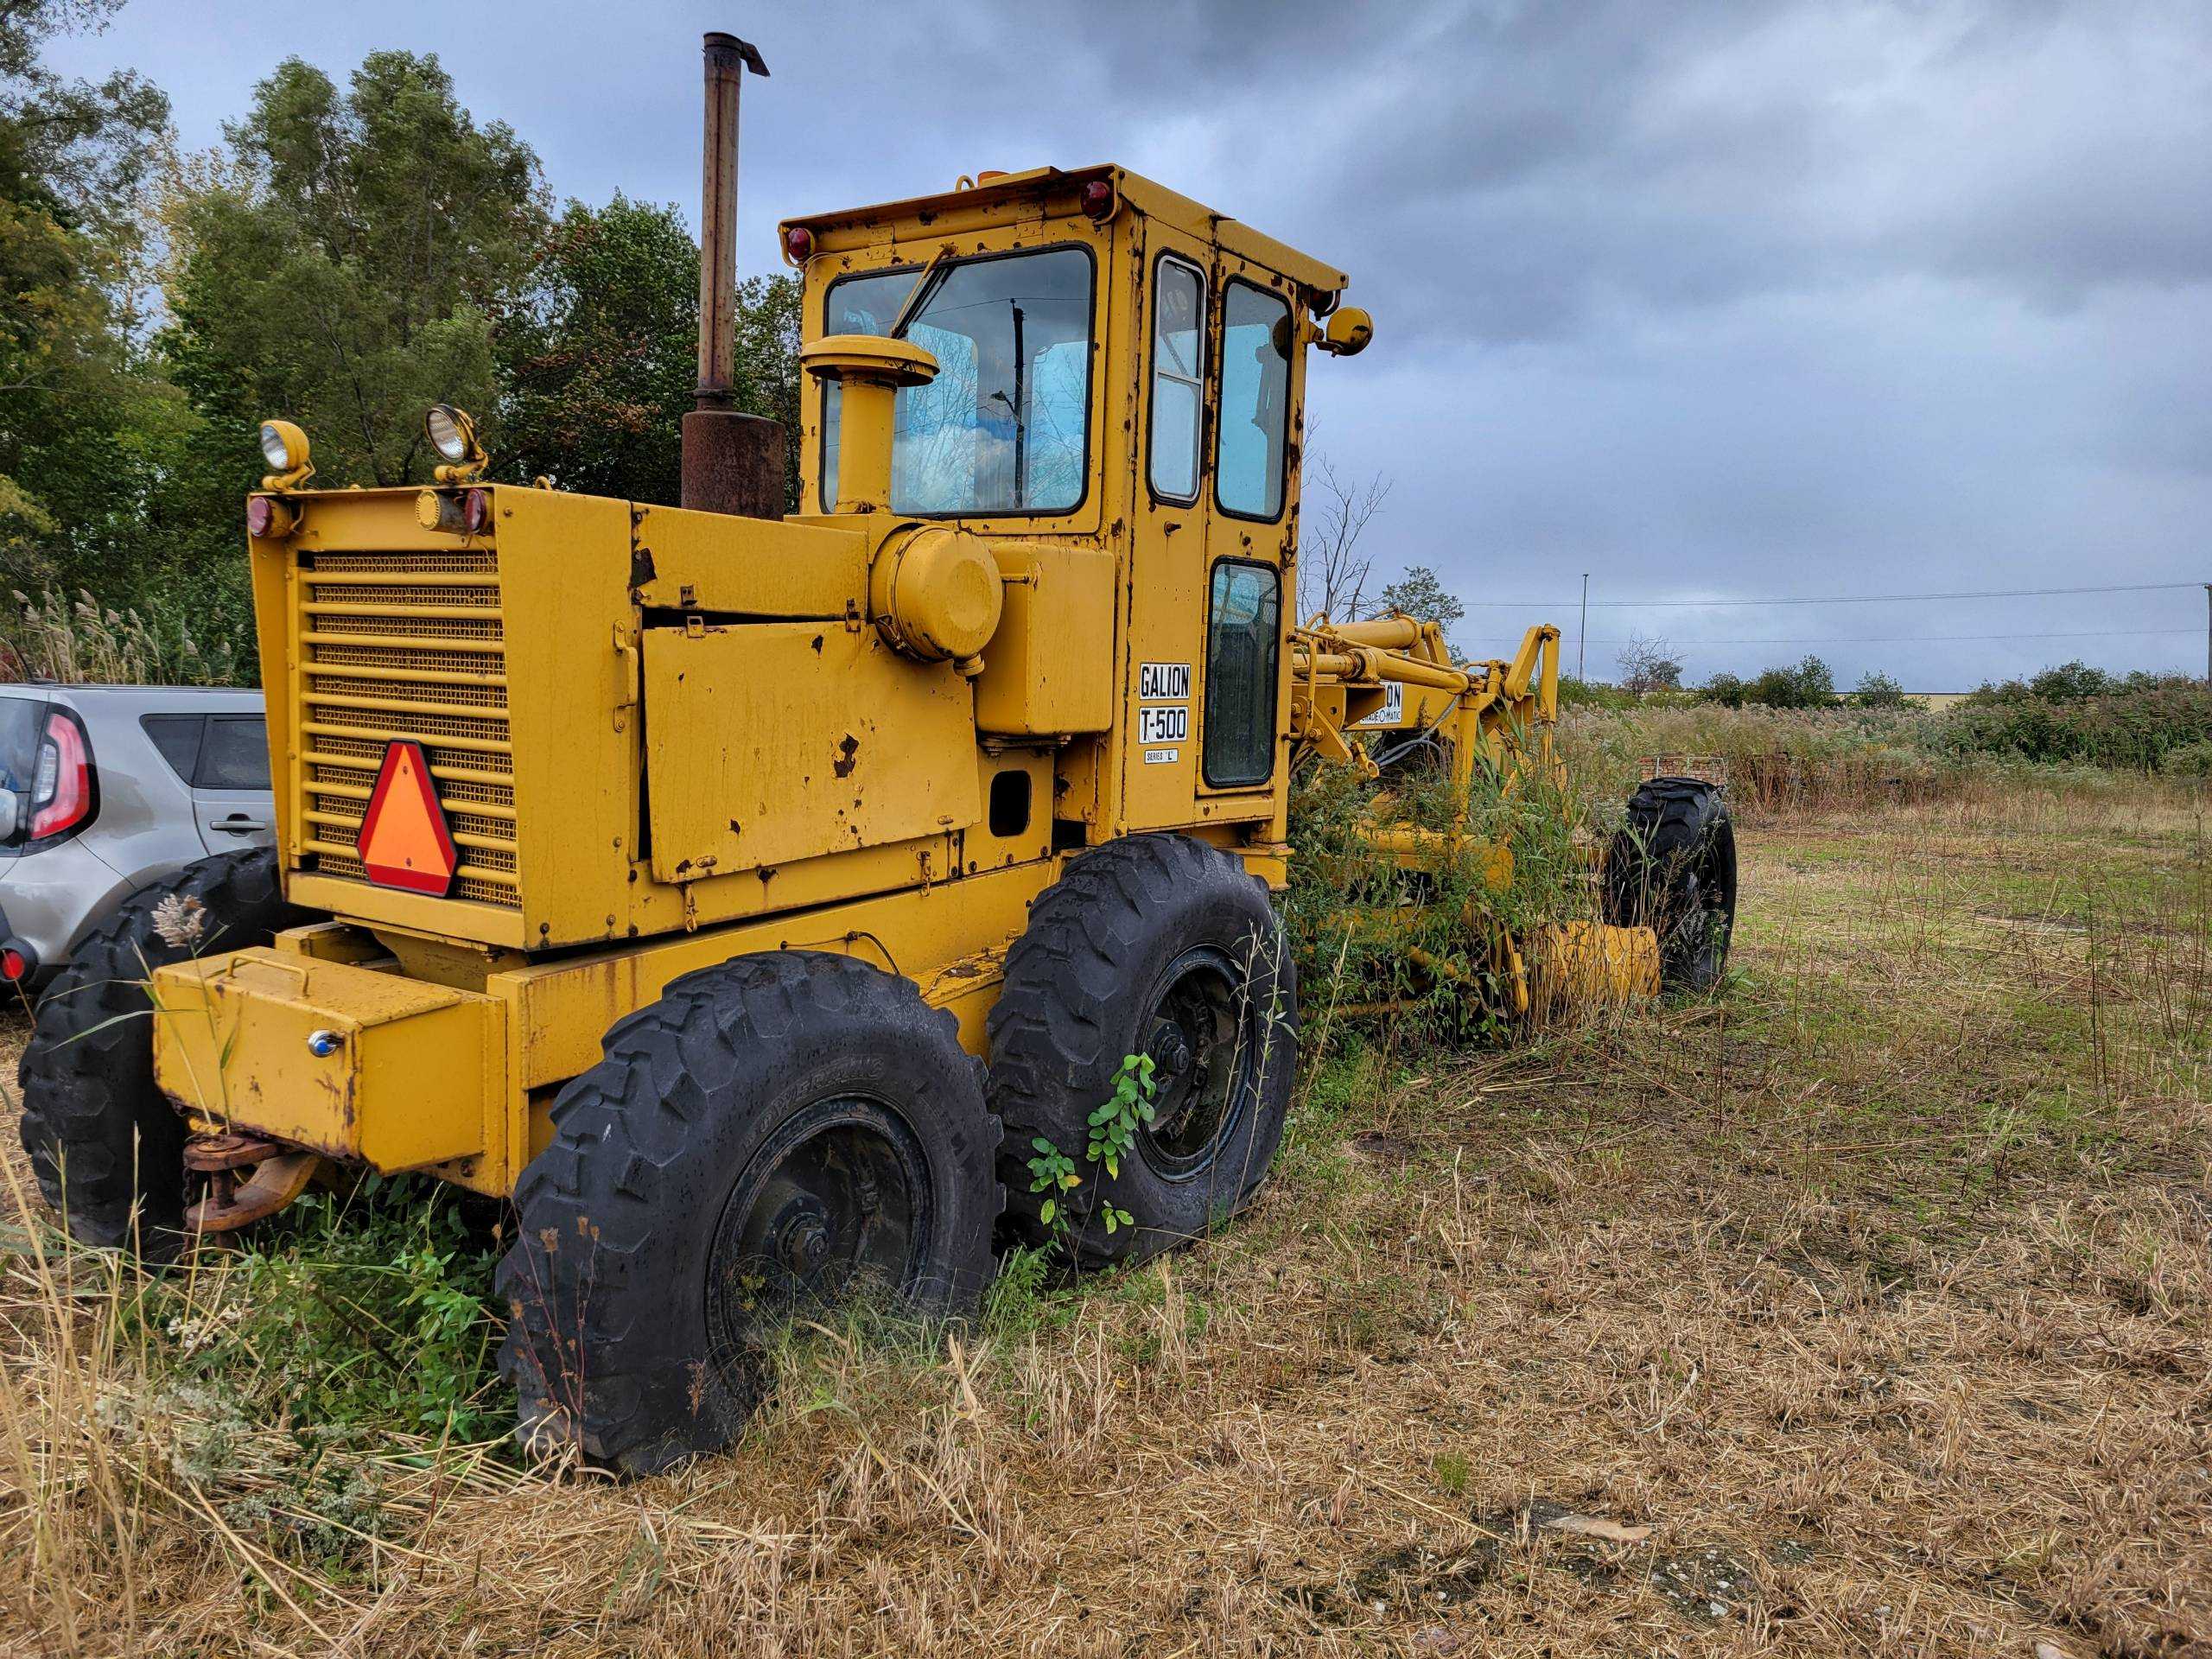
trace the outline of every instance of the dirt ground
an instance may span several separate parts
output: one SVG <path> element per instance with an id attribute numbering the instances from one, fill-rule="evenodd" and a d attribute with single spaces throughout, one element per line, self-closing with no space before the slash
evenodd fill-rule
<path id="1" fill-rule="evenodd" d="M 112 1411 L 62 1446 L 54 1356 L 18 1266 L 0 1484 L 0 1650 L 168 1654 L 1589 1654 L 2176 1655 L 2212 1652 L 2212 871 L 2202 808 L 2022 798 L 1746 827 L 1737 970 L 1723 995 L 1559 1032 L 1510 1053 L 1398 1056 L 1386 1040 L 1323 1066 L 1301 1097 L 1278 1177 L 1253 1215 L 1196 1250 L 1074 1289 L 1010 1285 L 969 1337 L 883 1351 L 823 1331 L 793 1356 L 777 1401 L 734 1454 L 627 1487 L 519 1472 L 480 1447 L 369 1459 L 348 1552 L 303 1554 L 271 1492 L 277 1452 L 240 1433 L 215 1458 L 181 1458 L 150 1414 Z M 124 1355 L 111 1386 L 142 1386 Z"/>

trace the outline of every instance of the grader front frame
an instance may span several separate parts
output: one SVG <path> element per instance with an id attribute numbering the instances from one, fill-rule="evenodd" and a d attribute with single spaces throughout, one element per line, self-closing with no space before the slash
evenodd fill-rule
<path id="1" fill-rule="evenodd" d="M 1363 733 L 1438 748 L 1459 777 L 1555 769 L 1556 631 L 1533 628 L 1511 661 L 1457 664 L 1433 625 L 1403 617 L 1294 626 L 1306 346 L 1349 355 L 1372 334 L 1338 271 L 1122 168 L 986 175 L 947 194 L 785 222 L 779 235 L 804 282 L 803 508 L 780 520 L 495 483 L 466 416 L 441 408 L 429 427 L 448 461 L 427 489 L 311 490 L 306 435 L 280 422 L 263 429 L 273 470 L 247 509 L 280 833 L 274 855 L 218 858 L 130 907 L 51 990 L 24 1065 L 25 1138 L 43 1188 L 80 1237 L 158 1253 L 278 1208 L 317 1170 L 418 1170 L 513 1202 L 518 1226 L 499 1281 L 511 1317 L 501 1355 L 528 1433 L 636 1471 L 722 1443 L 753 1400 L 761 1330 L 801 1303 L 869 1284 L 925 1315 L 971 1307 L 1005 1238 L 1056 1242 L 1085 1263 L 1129 1258 L 1193 1236 L 1250 1200 L 1281 1135 L 1296 1055 L 1296 978 L 1268 897 L 1287 877 L 1290 774 L 1302 755 L 1374 770 Z M 1048 1184 L 1132 1056 L 1147 1061 L 1154 1093 L 1116 1166 Z M 1597 980 L 1656 988 L 1656 935 L 1649 925 L 1601 929 Z M 1376 824 L 1377 846 L 1408 861 L 1467 855 L 1464 835 Z M 709 247 L 710 301 L 730 261 Z"/>

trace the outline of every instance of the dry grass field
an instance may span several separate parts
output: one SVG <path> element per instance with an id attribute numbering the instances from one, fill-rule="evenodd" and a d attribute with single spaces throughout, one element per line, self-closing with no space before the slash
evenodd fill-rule
<path id="1" fill-rule="evenodd" d="M 302 1402 L 328 1379 L 255 1372 L 244 1268 L 207 1265 L 146 1318 L 143 1293 L 98 1261 L 63 1262 L 11 1202 L 0 1311 L 0 1650 L 92 1655 L 692 1655 L 1784 1654 L 2172 1656 L 2212 1650 L 2212 857 L 2203 799 L 2122 789 L 2094 799 L 2014 792 L 1744 824 L 1744 920 L 1726 994 L 1547 1033 L 1509 1052 L 1402 1054 L 1382 1037 L 1327 1059 L 1301 1093 L 1279 1175 L 1251 1216 L 1202 1246 L 1124 1275 L 1058 1287 L 1026 1262 L 965 1336 L 861 1344 L 850 1330 L 797 1332 L 775 1402 L 734 1454 L 630 1486 L 516 1466 L 500 1442 L 327 1431 Z"/>

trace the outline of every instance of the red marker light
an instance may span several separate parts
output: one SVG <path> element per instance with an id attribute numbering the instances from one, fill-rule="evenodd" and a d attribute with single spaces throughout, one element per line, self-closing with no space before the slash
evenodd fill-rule
<path id="1" fill-rule="evenodd" d="M 90 817 L 92 803 L 92 774 L 85 734 L 73 716 L 59 709 L 50 712 L 37 761 L 32 795 L 34 811 L 28 832 L 32 840 L 63 833 L 80 825 Z"/>
<path id="2" fill-rule="evenodd" d="M 1102 220 L 1109 216 L 1115 205 L 1116 197 L 1113 187 L 1109 181 L 1102 179 L 1087 181 L 1082 188 L 1080 198 L 1081 209 L 1085 216 L 1094 220 Z"/>
<path id="3" fill-rule="evenodd" d="M 247 528 L 251 536 L 257 538 L 269 535 L 274 518 L 274 507 L 270 499 L 264 495 L 249 498 L 246 509 Z"/>
<path id="4" fill-rule="evenodd" d="M 470 536 L 480 533 L 488 526 L 491 516 L 491 497 L 489 490 L 473 488 L 465 493 L 461 501 L 461 517 L 463 528 Z"/>
<path id="5" fill-rule="evenodd" d="M 804 226 L 793 226 L 785 229 L 783 234 L 783 244 L 787 257 L 794 263 L 803 264 L 811 255 L 814 246 L 814 238 L 810 231 Z"/>
<path id="6" fill-rule="evenodd" d="M 29 963 L 20 951 L 12 948 L 0 949 L 0 976 L 11 982 L 18 982 L 25 977 L 29 970 Z"/>

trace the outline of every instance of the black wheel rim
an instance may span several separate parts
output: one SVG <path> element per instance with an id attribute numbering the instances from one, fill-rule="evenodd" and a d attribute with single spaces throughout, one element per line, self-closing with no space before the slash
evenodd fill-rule
<path id="1" fill-rule="evenodd" d="M 1253 1008 L 1249 975 L 1230 953 L 1211 945 L 1194 947 L 1174 959 L 1158 982 L 1138 1033 L 1139 1051 L 1154 1059 L 1154 1120 L 1138 1129 L 1137 1147 L 1147 1165 L 1165 1179 L 1187 1181 L 1211 1167 L 1223 1147 L 1232 1141 L 1246 1114 L 1259 1061 L 1260 1011 Z"/>
<path id="2" fill-rule="evenodd" d="M 710 1352 L 722 1366 L 747 1363 L 765 1332 L 782 1321 L 873 1295 L 893 1300 L 912 1296 L 922 1286 L 937 1224 L 926 1159 L 918 1139 L 899 1115 L 880 1102 L 859 1096 L 836 1096 L 816 1102 L 785 1121 L 751 1160 L 725 1203 L 708 1262 L 707 1307 Z"/>

